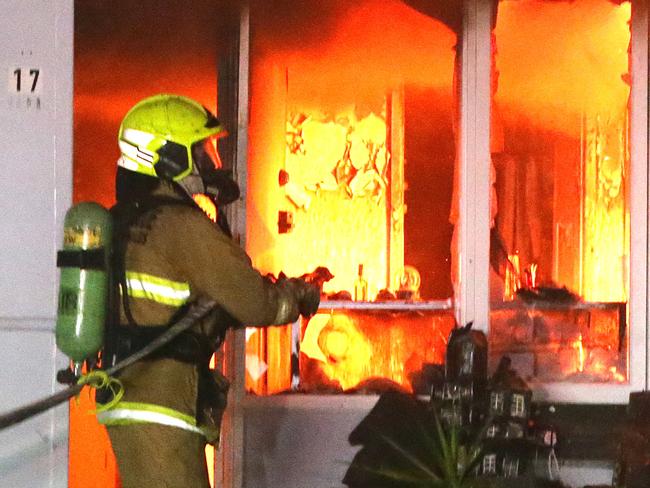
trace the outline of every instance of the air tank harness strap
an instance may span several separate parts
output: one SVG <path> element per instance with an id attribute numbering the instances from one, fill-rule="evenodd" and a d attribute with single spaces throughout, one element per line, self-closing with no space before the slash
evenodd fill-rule
<path id="1" fill-rule="evenodd" d="M 200 365 L 207 362 L 213 351 L 208 342 L 197 333 L 190 331 L 185 331 L 177 336 L 174 340 L 150 354 L 146 359 L 153 360 L 168 358 L 187 363 Z M 134 327 L 121 325 L 115 327 L 115 334 L 117 342 L 117 351 L 118 361 L 145 347 L 155 339 L 168 330 L 170 326 L 140 326 Z"/>
<path id="2" fill-rule="evenodd" d="M 104 404 L 98 404 L 97 409 L 89 413 L 99 413 L 113 408 L 122 398 L 124 394 L 124 387 L 119 379 L 109 376 L 104 370 L 93 370 L 83 375 L 79 379 L 77 383 L 89 386 L 95 389 L 108 389 L 111 393 L 111 400 Z"/>

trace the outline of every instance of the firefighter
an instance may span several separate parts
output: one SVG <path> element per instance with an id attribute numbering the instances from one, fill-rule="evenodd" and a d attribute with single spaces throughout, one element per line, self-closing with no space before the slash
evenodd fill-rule
<path id="1" fill-rule="evenodd" d="M 193 301 L 202 296 L 215 300 L 219 306 L 210 317 L 152 356 L 125 369 L 119 377 L 124 390 L 121 398 L 104 391 L 98 395 L 98 421 L 106 425 L 117 460 L 123 488 L 174 487 L 209 487 L 204 452 L 205 443 L 218 443 L 221 418 L 225 405 L 228 383 L 224 377 L 207 367 L 210 357 L 220 344 L 228 327 L 281 325 L 297 320 L 299 314 L 310 316 L 317 311 L 320 293 L 318 287 L 298 278 L 269 279 L 254 269 L 249 258 L 232 239 L 222 208 L 239 197 L 239 187 L 221 166 L 215 141 L 226 134 L 218 120 L 201 104 L 182 96 L 162 94 L 142 100 L 127 113 L 119 130 L 120 156 L 116 176 L 116 204 L 111 210 L 115 224 L 114 263 L 118 325 L 109 327 L 103 361 L 118 361 L 142 347 L 179 317 Z M 217 211 L 216 225 L 195 203 L 196 194 L 211 198 Z"/>

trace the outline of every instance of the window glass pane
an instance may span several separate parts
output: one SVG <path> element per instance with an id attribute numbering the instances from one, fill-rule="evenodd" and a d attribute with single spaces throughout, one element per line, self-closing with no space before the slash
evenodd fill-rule
<path id="1" fill-rule="evenodd" d="M 529 381 L 550 382 L 627 382 L 627 312 L 630 233 L 629 222 L 629 95 L 630 4 L 601 0 L 562 2 L 538 0 L 501 0 L 499 4 L 493 38 L 491 147 L 493 176 L 490 286 L 491 302 L 490 347 L 493 366 L 504 353 L 510 356 L 518 372 Z"/>
<path id="2" fill-rule="evenodd" d="M 376 388 L 381 379 L 415 391 L 427 367 L 444 361 L 444 341 L 453 324 L 451 268 L 452 202 L 454 170 L 456 162 L 454 69 L 456 34 L 448 25 L 397 0 L 323 3 L 309 0 L 297 8 L 295 2 L 277 2 L 271 10 L 262 2 L 252 2 L 252 29 L 246 247 L 256 266 L 265 272 L 298 276 L 325 265 L 334 277 L 325 283 L 323 301 L 330 304 L 311 320 L 273 331 L 249 331 L 247 347 L 248 390 L 260 394 L 297 389 L 304 391 L 337 391 Z M 411 314 L 409 304 L 440 304 Z M 399 304 L 398 309 L 387 310 L 386 303 Z"/>

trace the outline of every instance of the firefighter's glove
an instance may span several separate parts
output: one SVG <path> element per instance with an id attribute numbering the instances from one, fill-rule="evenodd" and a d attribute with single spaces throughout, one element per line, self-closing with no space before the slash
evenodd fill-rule
<path id="1" fill-rule="evenodd" d="M 320 302 L 320 290 L 318 286 L 307 282 L 300 278 L 292 278 L 286 281 L 288 281 L 293 289 L 297 300 L 299 312 L 303 317 L 308 318 L 312 316 L 317 312 Z"/>

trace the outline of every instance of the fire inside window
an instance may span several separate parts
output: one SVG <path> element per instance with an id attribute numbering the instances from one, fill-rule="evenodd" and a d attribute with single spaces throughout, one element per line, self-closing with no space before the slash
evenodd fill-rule
<path id="1" fill-rule="evenodd" d="M 457 100 L 453 87 L 456 35 L 446 24 L 393 0 L 341 3 L 341 10 L 331 9 L 320 22 L 329 34 L 298 43 L 292 33 L 308 25 L 312 16 L 300 17 L 310 9 L 291 12 L 292 27 L 277 28 L 268 17 L 253 18 L 249 138 L 251 142 L 247 186 L 247 250 L 259 270 L 277 275 L 299 276 L 323 265 L 333 276 L 323 284 L 322 308 L 313 318 L 279 328 L 249 329 L 246 338 L 247 390 L 255 394 L 268 394 L 290 391 L 333 393 L 345 391 L 378 392 L 390 386 L 425 393 L 427 382 L 444 361 L 447 337 L 454 325 L 451 256 L 453 227 L 450 221 L 456 159 L 455 117 Z M 416 40 L 404 51 L 404 39 Z M 394 20 L 386 27 L 386 17 Z"/>
<path id="2" fill-rule="evenodd" d="M 272 19 L 252 17 L 251 72 L 246 247 L 258 270 L 296 277 L 324 265 L 334 276 L 323 285 L 323 309 L 313 318 L 286 327 L 247 331 L 247 390 L 263 395 L 292 390 L 314 392 L 377 391 L 390 384 L 416 392 L 443 358 L 447 336 L 455 321 L 452 311 L 456 256 L 451 242 L 460 209 L 458 192 L 459 90 L 458 36 L 448 24 L 391 0 L 355 2 L 323 17 L 328 35 L 297 43 L 294 34 L 309 24 L 299 11 L 282 22 L 296 23 L 278 30 Z M 493 371 L 502 356 L 509 355 L 520 376 L 531 383 L 576 382 L 627 383 L 630 243 L 629 192 L 630 3 L 605 0 L 566 2 L 500 0 L 492 33 L 491 92 L 490 158 L 492 183 L 490 252 L 490 289 L 489 360 Z M 424 309 L 383 306 L 387 303 L 428 304 Z M 403 50 L 403 38 L 419 39 Z M 396 20 L 387 29 L 385 18 Z"/>
<path id="3" fill-rule="evenodd" d="M 519 373 L 529 382 L 627 383 L 630 243 L 630 42 L 630 3 L 595 0 L 580 2 L 519 1 L 503 0 L 498 3 L 497 22 L 492 34 L 491 160 L 493 173 L 490 296 L 490 362 L 494 367 L 502 355 L 509 355 Z"/>

